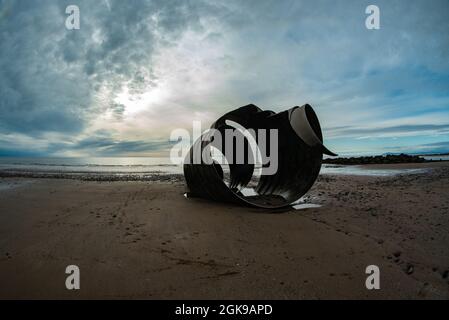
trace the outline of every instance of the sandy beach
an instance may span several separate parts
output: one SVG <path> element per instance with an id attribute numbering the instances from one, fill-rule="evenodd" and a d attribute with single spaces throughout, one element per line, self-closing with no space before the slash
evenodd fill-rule
<path id="1" fill-rule="evenodd" d="M 373 176 L 321 175 L 304 200 L 322 207 L 299 210 L 267 211 L 184 197 L 185 187 L 181 175 L 162 181 L 83 181 L 75 179 L 52 179 L 17 177 L 0 177 L 0 298 L 65 299 L 93 298 L 98 299 L 310 299 L 449 299 L 449 162 L 413 165 L 376 165 L 369 168 L 430 168 L 424 173 L 379 177 Z M 70 291 L 65 288 L 65 267 L 73 264 L 79 266 L 81 273 L 81 290 Z M 365 268 L 369 265 L 378 265 L 381 273 L 381 290 L 367 290 L 365 286 Z"/>

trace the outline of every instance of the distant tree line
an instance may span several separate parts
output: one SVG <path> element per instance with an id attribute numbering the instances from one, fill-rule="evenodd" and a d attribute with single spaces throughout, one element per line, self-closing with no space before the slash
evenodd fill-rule
<path id="1" fill-rule="evenodd" d="M 354 165 L 367 164 L 383 164 L 406 163 L 417 163 L 430 162 L 430 160 L 427 160 L 419 156 L 403 154 L 397 155 L 389 155 L 367 156 L 358 157 L 340 158 L 331 158 L 323 159 L 323 163 L 328 164 Z"/>

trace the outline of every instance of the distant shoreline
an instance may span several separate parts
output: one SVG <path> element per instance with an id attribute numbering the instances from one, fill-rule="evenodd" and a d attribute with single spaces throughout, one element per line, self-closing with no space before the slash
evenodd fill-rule
<path id="1" fill-rule="evenodd" d="M 449 153 L 435 153 L 431 154 L 417 154 L 417 156 L 424 157 L 432 157 L 445 156 L 449 156 Z"/>
<path id="2" fill-rule="evenodd" d="M 44 179 L 66 179 L 86 181 L 101 181 L 105 182 L 122 181 L 138 181 L 177 182 L 183 181 L 184 178 L 182 174 L 164 173 L 160 172 L 136 173 L 127 173 L 83 172 L 44 172 L 22 171 L 16 171 L 0 170 L 0 178 L 21 178 Z"/>
<path id="3" fill-rule="evenodd" d="M 171 183 L 184 182 L 184 176 L 182 171 L 178 172 L 151 171 L 143 172 L 83 171 L 44 171 L 29 169 L 0 169 L 0 180 L 11 178 L 38 179 L 72 180 L 106 182 L 166 182 Z M 447 161 L 429 161 L 418 163 L 406 163 L 374 164 L 376 163 L 357 165 L 323 164 L 320 174 L 330 176 L 337 175 L 350 176 L 354 175 L 363 176 L 392 176 L 400 174 L 405 174 L 422 173 L 427 170 L 439 168 L 447 165 Z"/>
<path id="4" fill-rule="evenodd" d="M 423 158 L 423 155 L 414 155 L 400 154 L 398 155 L 383 155 L 373 156 L 351 157 L 345 157 L 331 158 L 323 159 L 324 164 L 350 165 L 356 165 L 379 164 L 394 164 L 417 163 L 428 163 L 432 162 L 449 161 L 447 160 L 431 160 Z M 444 155 L 424 155 L 428 157 L 435 156 L 446 156 Z"/>
<path id="5" fill-rule="evenodd" d="M 98 158 L 58 160 L 47 159 L 48 162 L 28 158 L 23 160 L 6 161 L 0 162 L 0 178 L 60 179 L 68 179 L 86 181 L 139 181 L 162 182 L 180 182 L 184 181 L 182 166 L 161 164 L 153 159 L 147 159 L 136 161 L 136 159 L 129 160 L 121 157 L 119 160 Z M 414 155 L 396 155 L 353 157 L 327 158 L 323 160 L 323 168 L 319 174 L 368 175 L 388 175 L 404 173 L 412 173 L 415 168 L 405 167 L 411 165 L 417 165 L 421 168 L 449 160 L 448 156 L 441 156 L 444 160 L 424 158 Z M 388 165 L 394 165 L 394 168 L 387 168 Z M 375 168 L 371 166 L 380 166 Z"/>

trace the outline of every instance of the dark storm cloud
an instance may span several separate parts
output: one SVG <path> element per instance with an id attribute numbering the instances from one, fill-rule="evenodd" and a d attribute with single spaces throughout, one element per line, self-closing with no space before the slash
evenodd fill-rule
<path id="1" fill-rule="evenodd" d="M 198 17 L 210 8 L 199 1 L 120 1 L 116 0 L 100 1 L 26 1 L 0 0 L 0 132 L 17 132 L 36 135 L 46 132 L 57 132 L 76 133 L 81 131 L 97 114 L 110 106 L 115 113 L 122 113 L 118 106 L 109 101 L 110 97 L 102 97 L 100 101 L 93 99 L 101 88 L 118 89 L 122 81 L 128 81 L 131 90 L 138 91 L 153 85 L 154 76 L 151 71 L 151 59 L 155 47 L 162 44 L 169 45 L 187 28 L 201 28 Z M 74 31 L 65 30 L 65 8 L 72 4 L 78 5 L 81 12 L 81 29 Z"/>
<path id="2" fill-rule="evenodd" d="M 58 45 L 57 41 L 61 28 L 61 16 L 57 15 L 53 7 L 46 2 L 10 1 L 1 1 L 1 8 L 4 13 L 0 22 L 0 67 L 2 71 L 0 75 L 0 130 L 4 132 L 22 132 L 20 133 L 51 131 L 78 132 L 83 126 L 83 119 L 89 104 L 90 92 L 86 79 L 81 75 L 74 77 L 67 74 L 56 56 Z"/>

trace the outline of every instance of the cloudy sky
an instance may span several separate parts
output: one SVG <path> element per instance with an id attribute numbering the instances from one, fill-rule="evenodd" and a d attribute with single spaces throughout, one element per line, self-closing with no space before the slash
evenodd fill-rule
<path id="1" fill-rule="evenodd" d="M 186 0 L 182 1 L 162 0 L 149 1 L 139 0 L 52 1 L 0 0 L 0 156 L 78 156 L 167 155 L 170 133 L 177 128 L 192 129 L 192 121 L 202 121 L 204 128 L 223 113 L 250 103 L 276 111 L 307 103 L 314 106 L 322 124 L 326 145 L 339 154 L 399 152 L 449 152 L 449 0 L 418 1 L 368 1 L 266 0 L 242 1 Z M 65 9 L 69 4 L 80 7 L 81 25 L 80 30 L 67 30 Z M 380 7 L 380 30 L 367 30 L 365 9 L 370 3 Z"/>

